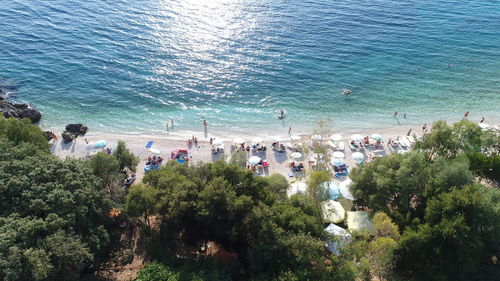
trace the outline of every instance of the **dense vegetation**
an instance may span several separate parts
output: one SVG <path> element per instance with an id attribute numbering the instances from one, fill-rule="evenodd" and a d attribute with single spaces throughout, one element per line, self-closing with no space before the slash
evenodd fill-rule
<path id="1" fill-rule="evenodd" d="M 200 272 L 202 280 L 217 280 L 246 279 L 265 280 L 283 275 L 295 276 L 301 280 L 314 278 L 322 280 L 335 277 L 335 271 L 325 265 L 329 257 L 324 247 L 324 237 L 323 226 L 316 208 L 307 197 L 297 196 L 287 199 L 283 195 L 288 185 L 283 177 L 275 176 L 267 178 L 257 177 L 239 167 L 221 162 L 189 166 L 171 163 L 158 171 L 147 175 L 144 180 L 147 186 L 139 185 L 133 187 L 128 195 L 127 208 L 129 214 L 144 218 L 147 223 L 147 214 L 159 214 L 161 218 L 159 236 L 153 249 L 158 249 L 154 256 L 178 270 L 178 278 L 185 280 L 192 280 L 194 272 L 181 269 L 190 263 L 189 259 L 180 266 L 174 262 L 169 261 L 169 257 L 179 252 L 179 244 L 194 251 L 202 246 L 206 246 L 209 241 L 215 242 L 232 257 L 231 266 L 224 269 L 212 270 L 210 274 Z"/>
<path id="2" fill-rule="evenodd" d="M 99 152 L 89 160 L 59 159 L 50 154 L 49 146 L 41 131 L 29 122 L 0 118 L 0 280 L 78 280 L 82 273 L 109 258 L 110 250 L 117 245 L 118 228 L 109 215 L 111 208 L 121 209 L 143 229 L 142 234 L 150 262 L 138 274 L 138 281 L 171 280 L 374 280 L 495 280 L 500 274 L 498 260 L 500 245 L 500 192 L 498 188 L 500 160 L 500 138 L 497 132 L 481 130 L 474 122 L 462 121 L 450 126 L 443 122 L 435 123 L 430 133 L 423 136 L 413 151 L 377 159 L 353 170 L 351 174 L 354 184 L 351 189 L 356 198 L 354 207 L 370 209 L 376 231 L 372 234 L 354 233 L 350 244 L 343 247 L 338 257 L 325 249 L 325 241 L 337 239 L 325 233 L 319 203 L 326 198 L 320 184 L 329 179 L 329 174 L 319 169 L 308 174 L 308 193 L 287 198 L 288 181 L 281 176 L 258 177 L 240 167 L 244 157 L 234 157 L 233 162 L 200 163 L 189 166 L 172 163 L 147 175 L 141 184 L 135 185 L 128 191 L 117 184 L 124 179 L 124 170 L 135 170 L 138 160 L 121 141 L 111 156 Z"/>
<path id="3" fill-rule="evenodd" d="M 106 255 L 112 235 L 107 214 L 113 205 L 103 179 L 94 173 L 95 167 L 88 161 L 71 159 L 61 160 L 51 155 L 47 141 L 39 129 L 26 120 L 21 121 L 12 119 L 0 118 L 0 199 L 0 263 L 0 280 L 78 280 L 82 271 Z M 108 156 L 108 161 L 103 162 L 120 161 Z M 118 174 L 118 166 L 112 173 Z"/>
<path id="4" fill-rule="evenodd" d="M 351 177 L 356 184 L 351 188 L 358 199 L 357 203 L 387 214 L 394 220 L 402 231 L 401 239 L 396 251 L 396 263 L 398 272 L 407 279 L 424 280 L 493 280 L 494 276 L 500 276 L 498 265 L 494 265 L 491 260 L 499 256 L 500 242 L 500 192 L 497 188 L 485 186 L 476 182 L 476 176 L 483 176 L 494 181 L 499 179 L 499 146 L 500 142 L 498 134 L 490 131 L 481 131 L 476 124 L 466 121 L 462 121 L 450 126 L 442 122 L 435 123 L 431 133 L 426 135 L 417 144 L 417 150 L 404 154 L 396 154 L 376 160 L 352 172 Z"/>

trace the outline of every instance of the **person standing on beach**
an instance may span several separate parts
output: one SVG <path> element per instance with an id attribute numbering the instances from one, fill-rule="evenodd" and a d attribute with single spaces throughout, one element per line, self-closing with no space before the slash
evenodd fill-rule
<path id="1" fill-rule="evenodd" d="M 406 113 L 404 113 L 403 118 L 406 119 Z"/>
<path id="2" fill-rule="evenodd" d="M 203 124 L 205 131 L 207 128 L 207 122 L 204 118 L 203 123 Z"/>
<path id="3" fill-rule="evenodd" d="M 171 128 L 175 127 L 174 126 L 174 121 L 172 117 L 171 119 Z"/>
<path id="4" fill-rule="evenodd" d="M 396 118 L 398 113 L 397 110 L 395 113 L 394 111 L 393 118 Z"/>
<path id="5" fill-rule="evenodd" d="M 485 119 L 485 117 L 483 116 L 480 121 L 480 123 L 483 123 Z"/>
<path id="6" fill-rule="evenodd" d="M 290 136 L 291 130 L 293 128 L 289 127 L 288 133 Z"/>
<path id="7" fill-rule="evenodd" d="M 468 118 L 469 114 L 469 111 L 467 111 L 466 113 L 465 111 L 464 118 Z"/>
<path id="8" fill-rule="evenodd" d="M 426 134 L 427 124 L 426 123 L 425 123 L 422 128 L 424 134 L 425 132 Z"/>

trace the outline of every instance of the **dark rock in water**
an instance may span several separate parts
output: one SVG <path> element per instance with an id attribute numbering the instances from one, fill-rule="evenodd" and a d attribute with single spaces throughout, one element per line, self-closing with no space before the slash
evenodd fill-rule
<path id="1" fill-rule="evenodd" d="M 77 136 L 76 134 L 66 131 L 65 131 L 62 133 L 62 137 L 64 141 L 64 143 L 72 142 Z"/>
<path id="2" fill-rule="evenodd" d="M 89 129 L 85 126 L 81 124 L 68 124 L 66 127 L 66 131 L 74 134 L 77 136 L 81 136 L 85 135 L 88 130 Z"/>
<path id="3" fill-rule="evenodd" d="M 11 118 L 10 117 L 19 119 L 28 118 L 34 123 L 38 122 L 41 118 L 41 113 L 37 110 L 33 108 L 26 104 L 15 104 L 7 101 L 2 97 L 0 97 L 0 112 L 4 114 L 2 115 L 7 118 Z"/>

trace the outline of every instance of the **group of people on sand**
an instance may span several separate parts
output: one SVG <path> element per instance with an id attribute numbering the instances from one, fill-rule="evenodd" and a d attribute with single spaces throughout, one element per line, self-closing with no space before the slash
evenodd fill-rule
<path id="1" fill-rule="evenodd" d="M 276 142 L 274 142 L 270 145 L 272 146 L 274 150 L 276 150 L 280 152 L 284 152 L 286 148 L 284 144 Z"/>
<path id="2" fill-rule="evenodd" d="M 149 156 L 147 159 L 146 165 L 157 166 L 161 165 L 164 159 L 162 157 L 158 156 L 152 156 L 154 157 Z"/>
<path id="3" fill-rule="evenodd" d="M 187 140 L 187 144 L 189 148 L 190 147 L 194 144 L 196 146 L 198 146 L 198 139 L 194 136 L 191 137 L 191 138 Z M 210 142 L 211 144 L 213 140 L 213 139 L 211 137 Z"/>
<path id="4" fill-rule="evenodd" d="M 305 167 L 303 162 L 299 162 L 291 161 L 289 165 L 290 169 L 294 172 L 302 172 Z"/>
<path id="5" fill-rule="evenodd" d="M 104 154 L 111 155 L 112 152 L 111 148 L 103 148 L 102 151 Z"/>
<path id="6" fill-rule="evenodd" d="M 362 148 L 366 146 L 370 146 L 372 145 L 376 148 L 377 148 L 381 147 L 382 143 L 382 141 L 380 140 L 375 140 L 372 142 L 370 142 L 370 140 L 368 136 L 366 136 L 362 139 L 364 140 L 357 143 L 356 144 L 355 140 L 351 140 L 350 144 L 355 148 Z"/>
<path id="7" fill-rule="evenodd" d="M 333 166 L 333 169 L 336 177 L 338 178 L 342 176 L 347 176 L 348 174 L 348 168 L 346 164 L 344 164 L 337 166 Z"/>

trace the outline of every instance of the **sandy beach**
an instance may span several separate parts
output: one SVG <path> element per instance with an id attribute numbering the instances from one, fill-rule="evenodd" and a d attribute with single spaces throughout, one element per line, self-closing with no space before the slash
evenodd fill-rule
<path id="1" fill-rule="evenodd" d="M 216 137 L 224 141 L 223 145 L 225 149 L 224 153 L 213 154 L 209 140 L 210 136 L 202 132 L 192 133 L 198 140 L 198 146 L 194 146 L 188 147 L 187 140 L 190 136 L 184 132 L 184 139 L 179 133 L 170 136 L 132 135 L 123 135 L 96 133 L 89 132 L 85 137 L 80 137 L 70 143 L 64 144 L 61 139 L 52 143 L 51 152 L 60 158 L 73 157 L 87 157 L 94 151 L 101 151 L 101 148 L 95 148 L 93 144 L 100 140 L 106 140 L 108 148 L 114 149 L 119 140 L 123 140 L 131 151 L 141 160 L 137 169 L 137 176 L 140 180 L 144 175 L 144 169 L 147 157 L 157 155 L 169 160 L 171 150 L 182 148 L 188 149 L 190 153 L 190 162 L 195 163 L 199 161 L 206 162 L 213 162 L 218 160 L 222 157 L 230 157 L 230 148 L 233 143 L 234 138 L 224 138 Z M 270 166 L 265 171 L 261 171 L 262 176 L 276 173 L 288 177 L 289 169 L 289 162 L 292 160 L 289 155 L 292 151 L 288 150 L 285 152 L 276 152 L 271 149 L 271 144 L 276 137 L 277 136 L 262 138 L 268 149 L 264 152 L 246 152 L 248 158 L 255 155 L 269 162 Z M 374 133 L 380 134 L 384 139 L 384 143 L 381 148 L 375 149 L 362 148 L 358 151 L 365 155 L 365 159 L 369 159 L 370 154 L 374 149 L 376 154 L 381 156 L 396 152 L 394 148 L 387 146 L 387 139 L 391 138 L 395 139 L 399 136 L 406 136 L 410 128 L 400 127 L 395 129 L 387 129 L 383 131 L 361 132 L 357 133 L 363 136 L 369 136 Z M 352 159 L 352 152 L 348 145 L 350 141 L 351 133 L 343 134 L 340 132 L 335 132 L 342 134 L 342 140 L 345 146 L 344 151 L 346 164 L 351 168 L 356 167 L 356 161 Z M 154 142 L 152 148 L 159 150 L 160 154 L 153 154 L 145 145 L 150 141 Z M 302 162 L 308 167 L 311 155 L 305 155 L 297 160 Z M 284 144 L 292 141 L 289 135 L 281 135 L 277 137 L 282 139 Z M 244 140 L 247 145 L 251 145 L 251 141 L 254 136 L 238 136 Z M 302 143 L 310 141 L 310 137 L 306 135 L 300 135 Z M 422 135 L 422 128 L 418 130 L 412 130 L 412 134 Z M 327 143 L 331 139 L 325 139 L 321 141 Z M 334 150 L 329 150 L 330 157 Z"/>

